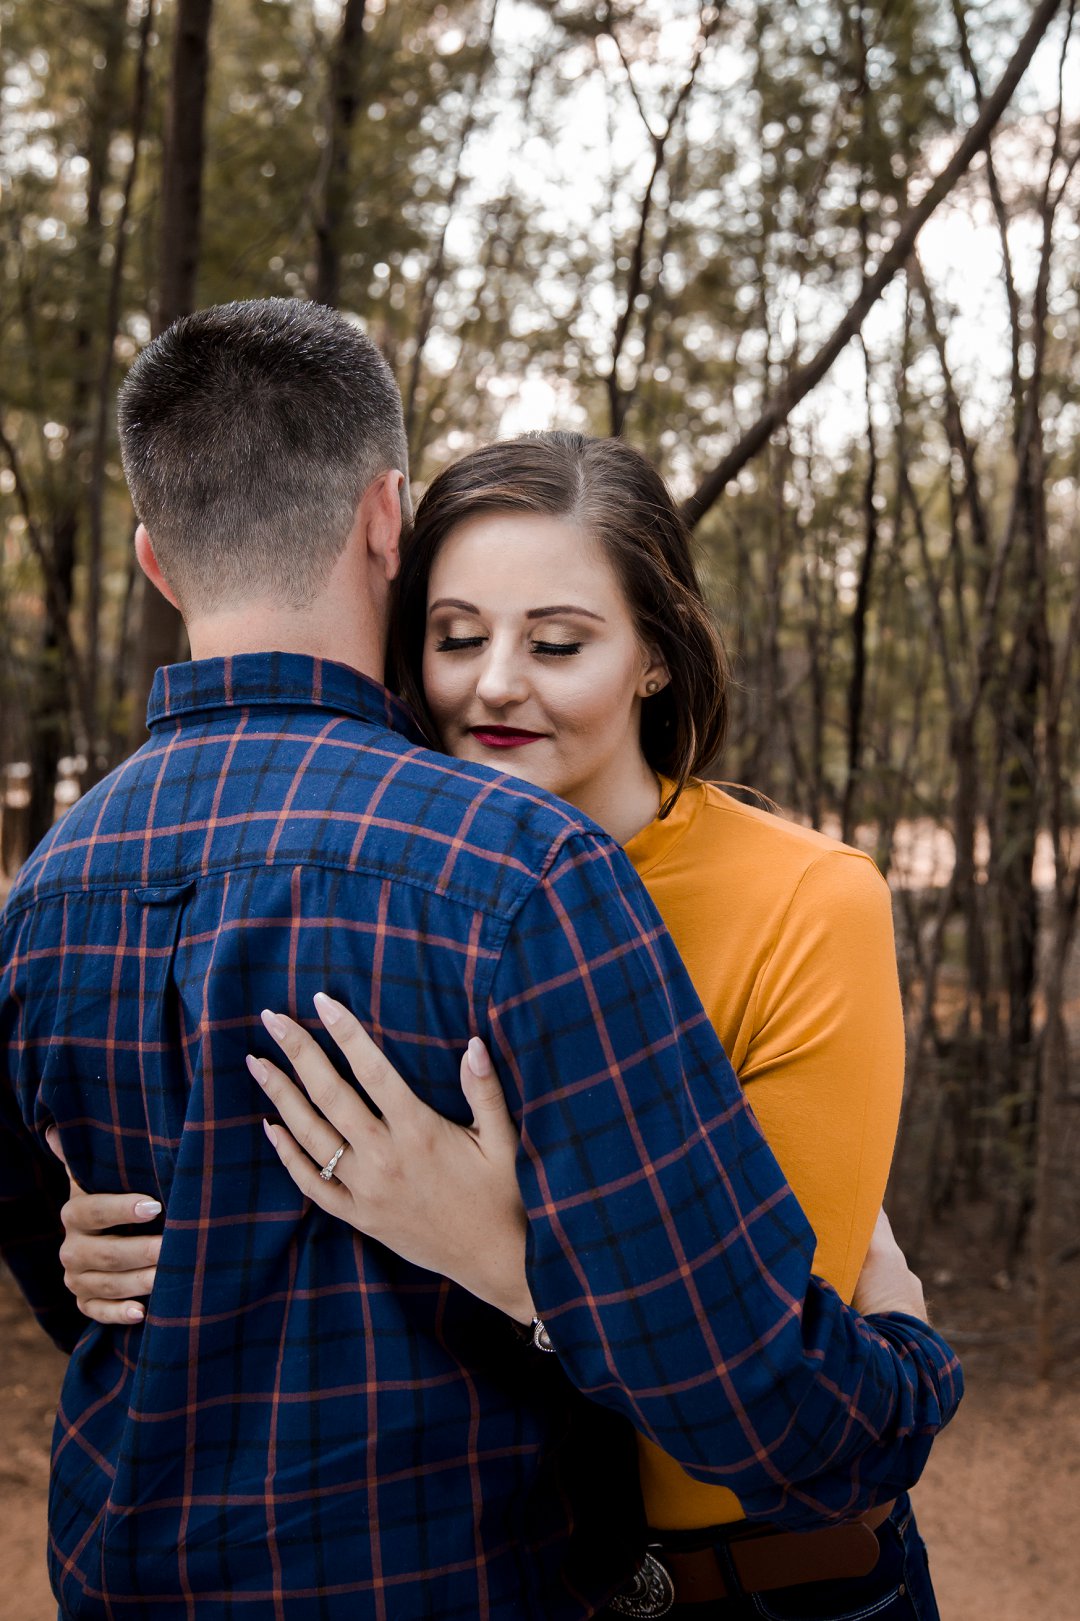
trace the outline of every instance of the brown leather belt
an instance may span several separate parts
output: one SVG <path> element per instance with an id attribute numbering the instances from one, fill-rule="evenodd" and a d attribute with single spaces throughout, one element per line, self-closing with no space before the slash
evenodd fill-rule
<path id="1" fill-rule="evenodd" d="M 632 1590 L 617 1596 L 610 1606 L 616 1615 L 661 1616 L 674 1604 L 705 1604 L 731 1597 L 816 1582 L 866 1575 L 875 1567 L 880 1551 L 875 1529 L 887 1519 L 894 1505 L 892 1501 L 870 1510 L 856 1521 L 800 1532 L 748 1528 L 723 1537 L 722 1543 L 686 1552 L 654 1543 Z M 739 1587 L 731 1583 L 723 1562 L 725 1553 L 734 1571 Z"/>

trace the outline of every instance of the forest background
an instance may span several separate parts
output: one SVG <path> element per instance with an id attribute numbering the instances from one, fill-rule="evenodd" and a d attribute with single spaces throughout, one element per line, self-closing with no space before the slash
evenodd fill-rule
<path id="1" fill-rule="evenodd" d="M 1080 909 L 1080 50 L 1074 0 L 792 0 L 574 5 L 567 0 L 0 0 L 0 769 L 0 864 L 9 877 L 58 812 L 138 744 L 152 669 L 185 653 L 179 621 L 139 578 L 115 435 L 115 390 L 140 347 L 184 310 L 241 296 L 310 296 L 344 309 L 383 347 L 400 379 L 417 491 L 445 461 L 497 435 L 556 424 L 624 435 L 657 461 L 684 505 L 737 675 L 732 742 L 716 774 L 767 794 L 788 813 L 870 848 L 892 884 L 909 1036 L 908 1091 L 889 1208 L 958 1348 L 992 1377 L 1074 1384 L 1078 1366 Z"/>

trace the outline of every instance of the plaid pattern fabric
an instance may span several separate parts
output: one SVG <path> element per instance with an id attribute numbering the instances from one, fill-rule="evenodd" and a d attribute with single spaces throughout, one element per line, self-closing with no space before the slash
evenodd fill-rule
<path id="1" fill-rule="evenodd" d="M 49 1558 L 64 1616 L 247 1621 L 576 1618 L 592 1615 L 632 1567 L 639 1522 L 629 1418 L 702 1478 L 732 1486 L 750 1513 L 798 1523 L 852 1512 L 912 1481 L 961 1394 L 958 1365 L 935 1333 L 899 1315 L 863 1322 L 808 1276 L 813 1237 L 756 1125 L 659 918 L 621 851 L 589 822 L 542 792 L 424 750 L 407 716 L 382 689 L 340 666 L 289 655 L 252 655 L 159 671 L 145 747 L 70 810 L 22 870 L 3 918 L 0 942 L 0 1245 L 45 1327 L 73 1350 L 55 1431 Z M 352 1004 L 396 1064 L 436 1108 L 461 1120 L 458 1057 L 471 1032 L 489 1041 L 522 1132 L 520 1176 L 530 1215 L 529 1280 L 560 1355 L 537 1356 L 499 1314 L 304 1204 L 260 1132 L 262 1099 L 243 1066 L 246 1051 L 270 1051 L 257 1017 L 263 1005 L 289 1011 L 321 1035 L 310 1000 L 320 988 Z M 42 1140 L 52 1120 L 83 1186 L 156 1192 L 167 1208 L 160 1265 L 145 1327 L 78 1331 L 56 1258 L 63 1187 Z"/>

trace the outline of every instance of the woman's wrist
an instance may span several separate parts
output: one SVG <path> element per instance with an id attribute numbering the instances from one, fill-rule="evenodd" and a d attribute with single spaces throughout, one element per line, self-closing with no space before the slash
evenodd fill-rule
<path id="1" fill-rule="evenodd" d="M 518 1284 L 495 1297 L 494 1293 L 489 1297 L 489 1302 L 523 1328 L 531 1332 L 533 1322 L 537 1314 L 534 1301 L 524 1275 Z"/>
<path id="2" fill-rule="evenodd" d="M 509 1314 L 517 1321 L 527 1326 L 531 1327 L 537 1316 L 533 1299 L 527 1287 L 524 1291 L 515 1301 L 513 1310 Z"/>
<path id="3" fill-rule="evenodd" d="M 523 1210 L 518 1221 L 512 1211 L 500 1227 L 490 1226 L 490 1239 L 480 1258 L 475 1244 L 466 1262 L 460 1261 L 453 1269 L 447 1268 L 448 1274 L 464 1288 L 529 1331 L 537 1313 L 526 1272 L 526 1229 Z M 482 1271 L 475 1263 L 482 1258 Z"/>

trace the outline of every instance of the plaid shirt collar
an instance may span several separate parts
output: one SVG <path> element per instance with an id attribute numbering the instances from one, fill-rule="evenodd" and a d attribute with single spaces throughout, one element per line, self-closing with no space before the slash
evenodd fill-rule
<path id="1" fill-rule="evenodd" d="M 291 653 L 267 652 L 187 662 L 157 669 L 146 712 L 148 729 L 208 712 L 239 707 L 310 707 L 351 715 L 370 724 L 388 728 L 423 746 L 426 741 L 410 709 L 381 684 L 342 663 Z"/>

